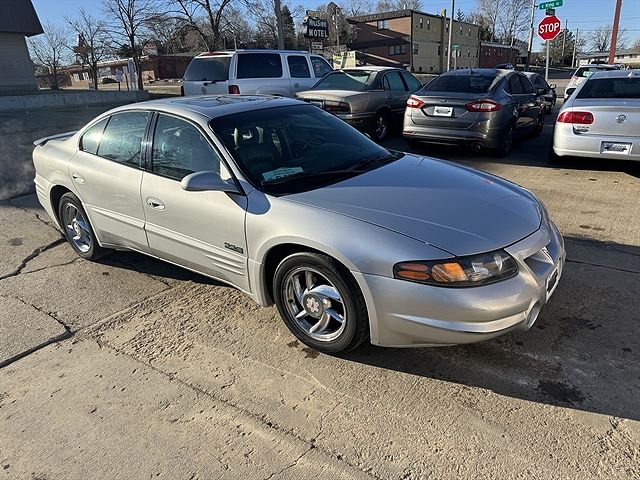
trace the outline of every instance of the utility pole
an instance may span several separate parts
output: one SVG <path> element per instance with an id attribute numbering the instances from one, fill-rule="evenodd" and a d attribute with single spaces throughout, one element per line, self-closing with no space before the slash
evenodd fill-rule
<path id="1" fill-rule="evenodd" d="M 615 58 L 617 40 L 619 24 L 620 13 L 622 4 L 622 0 L 617 0 L 615 9 L 614 20 L 611 37 L 609 57 L 608 62 L 610 65 L 614 64 Z"/>
<path id="2" fill-rule="evenodd" d="M 576 56 L 577 52 L 577 47 L 579 32 L 579 28 L 576 28 L 576 32 L 574 40 L 574 46 L 572 60 L 572 67 L 576 67 L 577 65 L 577 60 Z"/>
<path id="3" fill-rule="evenodd" d="M 534 31 L 535 10 L 536 6 L 535 4 L 535 0 L 531 0 L 531 10 L 530 27 L 527 57 L 525 71 L 529 71 L 531 58 L 532 46 Z"/>
<path id="4" fill-rule="evenodd" d="M 275 7 L 275 11 L 277 27 L 277 37 L 278 49 L 283 50 L 284 48 L 284 43 L 283 32 L 281 12 L 281 0 L 274 0 Z"/>
<path id="5" fill-rule="evenodd" d="M 451 0 L 451 8 L 449 20 L 448 48 L 447 55 L 447 62 L 446 71 L 449 71 L 451 67 L 452 45 L 453 23 L 453 17 L 455 5 L 455 0 Z M 446 11 L 445 13 L 445 23 L 446 21 Z"/>
<path id="6" fill-rule="evenodd" d="M 335 30 L 336 36 L 336 53 L 339 53 L 340 47 L 339 49 L 340 42 L 339 44 L 339 39 L 338 18 L 338 12 L 339 8 L 336 3 L 335 6 L 333 15 L 334 19 Z"/>
<path id="7" fill-rule="evenodd" d="M 561 70 L 565 69 L 564 68 L 564 57 L 565 49 L 566 37 L 568 30 L 567 31 L 568 25 L 568 21 L 569 20 L 565 19 L 565 27 L 563 33 L 562 53 L 561 56 Z"/>

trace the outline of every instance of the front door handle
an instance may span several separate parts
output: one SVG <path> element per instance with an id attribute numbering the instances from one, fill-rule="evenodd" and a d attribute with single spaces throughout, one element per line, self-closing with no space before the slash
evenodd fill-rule
<path id="1" fill-rule="evenodd" d="M 165 204 L 161 201 L 158 199 L 154 197 L 146 197 L 146 202 L 148 206 L 157 210 L 164 210 L 165 208 Z"/>
<path id="2" fill-rule="evenodd" d="M 79 173 L 75 172 L 73 172 L 71 176 L 77 183 L 83 184 L 85 183 L 85 179 Z"/>

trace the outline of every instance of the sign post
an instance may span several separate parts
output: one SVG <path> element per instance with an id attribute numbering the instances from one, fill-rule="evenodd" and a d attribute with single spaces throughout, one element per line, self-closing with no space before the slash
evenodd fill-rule
<path id="1" fill-rule="evenodd" d="M 559 34 L 561 27 L 561 23 L 559 19 L 553 15 L 551 15 L 542 19 L 538 26 L 538 34 L 546 43 L 546 57 L 545 78 L 548 82 L 549 74 L 549 42 L 555 38 Z"/>

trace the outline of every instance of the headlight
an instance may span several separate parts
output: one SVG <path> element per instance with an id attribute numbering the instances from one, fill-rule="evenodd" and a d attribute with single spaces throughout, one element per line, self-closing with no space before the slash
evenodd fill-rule
<path id="1" fill-rule="evenodd" d="M 450 287 L 464 287 L 488 284 L 515 276 L 519 270 L 515 261 L 506 251 L 499 250 L 494 252 L 445 260 L 427 261 L 414 261 L 402 262 L 395 265 L 393 270 L 395 278 L 430 285 Z"/>

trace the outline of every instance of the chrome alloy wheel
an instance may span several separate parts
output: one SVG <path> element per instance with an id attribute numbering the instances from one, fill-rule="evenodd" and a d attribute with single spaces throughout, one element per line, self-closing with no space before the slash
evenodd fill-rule
<path id="1" fill-rule="evenodd" d="M 316 270 L 309 267 L 301 267 L 290 272 L 284 280 L 284 297 L 288 313 L 297 325 L 310 337 L 318 341 L 329 342 L 339 337 L 345 329 L 347 319 L 346 310 L 341 295 L 335 286 L 325 277 Z"/>
<path id="2" fill-rule="evenodd" d="M 385 139 L 388 127 L 388 123 L 385 116 L 379 114 L 376 118 L 375 123 L 374 130 L 376 138 L 381 139 Z"/>
<path id="3" fill-rule="evenodd" d="M 92 243 L 91 236 L 87 220 L 85 218 L 82 212 L 77 209 L 72 203 L 67 203 L 64 205 L 62 218 L 68 238 L 80 252 L 85 253 L 91 249 Z"/>

